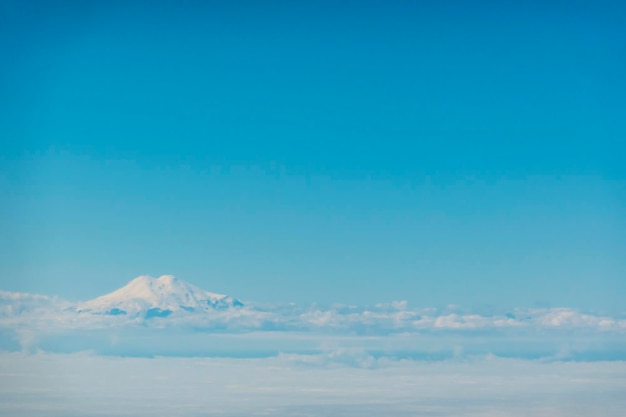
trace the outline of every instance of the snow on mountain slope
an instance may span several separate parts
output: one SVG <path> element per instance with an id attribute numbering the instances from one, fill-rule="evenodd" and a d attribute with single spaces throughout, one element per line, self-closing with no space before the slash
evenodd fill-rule
<path id="1" fill-rule="evenodd" d="M 140 276 L 132 280 L 125 286 L 117 290 L 89 301 L 77 305 L 77 311 L 114 315 L 144 315 L 148 317 L 163 317 L 177 311 L 206 311 L 244 306 L 241 302 L 231 297 L 206 291 L 169 275 L 165 275 L 158 278 L 147 276 Z"/>

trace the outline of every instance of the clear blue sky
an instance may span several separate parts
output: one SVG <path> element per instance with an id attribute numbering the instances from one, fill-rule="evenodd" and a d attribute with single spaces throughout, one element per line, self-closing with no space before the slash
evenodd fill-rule
<path id="1" fill-rule="evenodd" d="M 0 5 L 0 289 L 55 294 L 71 299 L 87 299 L 115 289 L 139 274 L 173 274 L 207 289 L 254 301 L 339 302 L 364 304 L 406 299 L 413 305 L 516 306 L 565 306 L 622 311 L 626 292 L 626 7 L 623 2 L 526 2 L 516 5 L 499 2 L 340 2 L 208 2 L 94 2 L 43 2 L 4 0 Z"/>

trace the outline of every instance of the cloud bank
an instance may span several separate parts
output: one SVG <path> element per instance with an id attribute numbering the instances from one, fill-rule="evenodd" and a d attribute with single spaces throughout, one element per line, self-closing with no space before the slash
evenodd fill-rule
<path id="1" fill-rule="evenodd" d="M 102 314 L 83 311 L 75 304 L 52 297 L 20 293 L 0 292 L 0 350 L 33 352 L 42 351 L 61 353 L 89 351 L 107 355 L 157 356 L 188 356 L 268 357 L 280 354 L 325 354 L 328 350 L 360 349 L 375 357 L 405 358 L 438 360 L 476 355 L 493 354 L 507 357 L 582 360 L 626 360 L 626 319 L 618 316 L 595 315 L 566 308 L 536 309 L 514 309 L 504 312 L 477 313 L 454 306 L 442 308 L 412 308 L 403 301 L 366 307 L 339 305 L 330 306 L 262 305 L 247 303 L 239 306 L 191 311 L 180 309 L 164 316 Z"/>
<path id="2" fill-rule="evenodd" d="M 626 362 L 620 362 L 552 362 L 506 359 L 489 356 L 470 360 L 430 362 L 407 360 L 376 359 L 359 352 L 337 352 L 332 355 L 284 355 L 263 359 L 187 358 L 127 358 L 95 356 L 90 354 L 57 355 L 45 354 L 26 355 L 21 353 L 0 354 L 0 414 L 17 417 L 120 416 L 212 416 L 221 417 L 272 416 L 277 417 L 327 415 L 336 416 L 482 416 L 515 417 L 519 416 L 554 417 L 590 416 L 621 417 L 626 409 Z"/>
<path id="3" fill-rule="evenodd" d="M 87 330 L 128 327 L 169 328 L 189 328 L 210 331 L 248 332 L 253 331 L 289 331 L 376 335 L 439 330 L 476 331 L 529 328 L 534 329 L 580 329 L 609 332 L 626 333 L 626 317 L 612 317 L 581 312 L 566 308 L 538 309 L 513 309 L 509 311 L 478 312 L 451 306 L 444 308 L 411 308 L 405 300 L 363 307 L 346 305 L 320 306 L 298 306 L 294 304 L 264 306 L 250 302 L 244 303 L 226 295 L 209 292 L 170 275 L 166 275 L 156 278 L 146 275 L 135 278 L 117 290 L 91 300 L 72 304 L 53 297 L 20 293 L 0 292 L 0 327 L 21 327 L 64 330 L 73 329 Z"/>
<path id="4" fill-rule="evenodd" d="M 531 329 L 581 329 L 622 333 L 626 333 L 626 318 L 619 316 L 614 317 L 581 312 L 570 308 L 515 308 L 505 312 L 477 313 L 454 306 L 443 308 L 410 308 L 405 301 L 363 307 L 346 305 L 320 306 L 299 306 L 292 304 L 267 306 L 250 303 L 190 311 L 184 308 L 177 310 L 163 310 L 168 314 L 107 314 L 100 311 L 86 311 L 83 307 L 86 303 L 73 304 L 54 297 L 38 295 L 0 291 L 0 327 L 21 326 L 66 329 L 90 329 L 138 326 L 155 328 L 182 327 L 211 330 L 243 331 L 278 330 L 301 331 L 349 332 L 368 334 L 383 334 L 435 330 Z"/>

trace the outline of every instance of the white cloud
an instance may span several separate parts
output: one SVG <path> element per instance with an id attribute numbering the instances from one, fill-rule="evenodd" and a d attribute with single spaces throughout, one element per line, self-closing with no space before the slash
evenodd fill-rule
<path id="1" fill-rule="evenodd" d="M 491 356 L 469 360 L 432 362 L 406 360 L 376 359 L 358 350 L 344 350 L 318 355 L 284 355 L 263 359 L 175 358 L 133 358 L 103 357 L 90 354 L 57 355 L 43 354 L 0 354 L 0 415 L 64 417 L 119 416 L 203 416 L 230 417 L 270 415 L 276 417 L 317 415 L 346 416 L 498 416 L 518 417 L 531 415 L 535 417 L 586 416 L 621 417 L 626 407 L 626 362 L 552 362 L 504 359 Z"/>
<path id="2" fill-rule="evenodd" d="M 16 292 L 0 291 L 0 318 L 6 318 L 15 317 L 21 314 L 35 312 L 47 309 L 57 309 L 69 305 L 56 298 L 43 295 Z"/>

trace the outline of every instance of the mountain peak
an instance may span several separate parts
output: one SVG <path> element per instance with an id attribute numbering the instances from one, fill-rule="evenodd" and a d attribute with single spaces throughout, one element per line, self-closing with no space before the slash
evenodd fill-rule
<path id="1" fill-rule="evenodd" d="M 78 306 L 78 311 L 115 315 L 124 314 L 151 317 L 168 315 L 175 312 L 205 312 L 233 307 L 241 307 L 243 304 L 237 300 L 226 295 L 209 292 L 169 275 L 164 275 L 157 278 L 146 275 L 142 275 L 132 280 L 124 286 L 110 293 L 86 302 Z"/>
<path id="2" fill-rule="evenodd" d="M 163 275 L 156 279 L 157 281 L 165 284 L 170 285 L 175 282 L 179 280 L 178 279 L 172 275 Z"/>

